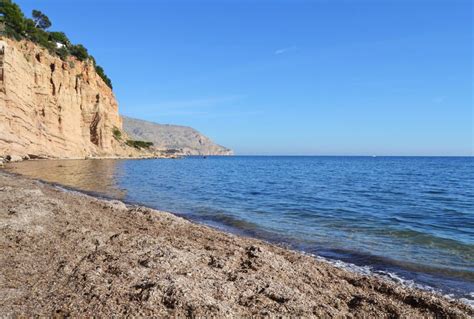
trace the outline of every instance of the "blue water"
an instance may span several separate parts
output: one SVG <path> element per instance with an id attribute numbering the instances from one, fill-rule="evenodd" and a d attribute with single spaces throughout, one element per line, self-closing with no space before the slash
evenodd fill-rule
<path id="1" fill-rule="evenodd" d="M 429 286 L 455 296 L 472 300 L 474 289 L 474 158 L 403 157 L 191 157 L 180 160 L 39 161 L 19 163 L 9 169 L 13 171 L 74 187 L 173 212 L 196 221 L 241 234 L 261 238 L 325 257 L 371 267 L 375 271 L 389 272 L 416 283 Z"/>

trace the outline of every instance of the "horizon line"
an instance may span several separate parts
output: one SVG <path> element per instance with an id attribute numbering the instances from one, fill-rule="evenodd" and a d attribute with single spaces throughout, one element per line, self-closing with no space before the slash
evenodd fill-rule
<path id="1" fill-rule="evenodd" d="M 235 154 L 230 156 L 228 155 L 190 155 L 193 156 L 225 156 L 232 157 L 232 156 L 236 157 L 240 156 L 245 157 L 255 156 L 266 157 L 474 157 L 474 154 L 470 155 L 352 155 L 344 155 L 338 154 L 340 155 L 330 154 Z"/>

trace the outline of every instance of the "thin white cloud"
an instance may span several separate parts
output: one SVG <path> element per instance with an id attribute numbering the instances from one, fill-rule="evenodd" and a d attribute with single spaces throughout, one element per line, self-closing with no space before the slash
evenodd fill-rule
<path id="1" fill-rule="evenodd" d="M 274 53 L 276 55 L 280 55 L 288 52 L 293 51 L 297 49 L 295 46 L 290 46 L 292 47 L 287 47 L 275 50 Z"/>

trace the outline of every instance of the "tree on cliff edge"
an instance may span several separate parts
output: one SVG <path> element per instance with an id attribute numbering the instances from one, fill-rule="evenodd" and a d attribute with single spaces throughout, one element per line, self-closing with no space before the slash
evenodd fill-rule
<path id="1" fill-rule="evenodd" d="M 48 29 L 52 24 L 49 18 L 39 10 L 33 10 L 32 12 L 33 20 L 35 23 L 35 27 L 44 30 Z"/>
<path id="2" fill-rule="evenodd" d="M 90 55 L 85 47 L 81 44 L 73 45 L 64 32 L 51 32 L 47 31 L 52 25 L 51 21 L 45 14 L 38 10 L 32 10 L 32 18 L 26 18 L 20 7 L 11 0 L 0 0 L 0 17 L 5 25 L 5 35 L 16 40 L 27 39 L 44 47 L 51 53 L 59 56 L 62 60 L 66 61 L 68 56 L 72 55 L 81 61 L 92 60 L 94 64 L 97 73 L 111 89 L 112 83 L 105 73 L 103 68 L 96 64 L 95 59 Z"/>

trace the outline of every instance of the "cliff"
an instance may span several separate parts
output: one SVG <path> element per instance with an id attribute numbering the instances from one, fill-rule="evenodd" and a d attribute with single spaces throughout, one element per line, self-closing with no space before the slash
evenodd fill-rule
<path id="1" fill-rule="evenodd" d="M 65 62 L 56 56 L 49 54 L 46 49 L 27 41 L 18 42 L 5 38 L 0 38 L 0 155 L 18 155 L 24 157 L 82 158 L 86 156 L 139 156 L 144 152 L 128 146 L 122 140 L 114 138 L 114 129 L 122 130 L 122 122 L 118 112 L 118 105 L 113 93 L 96 72 L 91 61 L 82 62 L 70 56 Z"/>
<path id="2" fill-rule="evenodd" d="M 131 137 L 138 140 L 143 140 L 153 142 L 155 148 L 164 152 L 172 152 L 179 155 L 233 155 L 233 151 L 222 146 L 216 144 L 208 138 L 193 128 L 182 126 L 161 124 L 125 117 L 123 117 L 123 127 L 125 132 Z"/>

